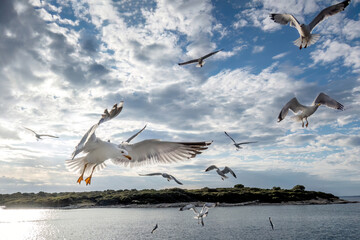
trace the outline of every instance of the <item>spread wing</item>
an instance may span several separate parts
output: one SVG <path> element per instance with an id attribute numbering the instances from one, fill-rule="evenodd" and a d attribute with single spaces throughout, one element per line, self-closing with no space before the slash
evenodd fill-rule
<path id="1" fill-rule="evenodd" d="M 198 212 L 196 208 L 195 209 L 195 205 L 191 204 L 188 204 L 184 206 L 179 209 L 180 211 L 189 210 L 193 210 L 193 211 L 196 215 Z"/>
<path id="2" fill-rule="evenodd" d="M 179 181 L 174 177 L 175 176 L 169 175 L 174 181 L 180 185 L 184 185 Z"/>
<path id="3" fill-rule="evenodd" d="M 198 59 L 194 59 L 186 62 L 178 63 L 178 65 L 184 65 L 194 63 L 196 63 L 200 60 Z"/>
<path id="4" fill-rule="evenodd" d="M 212 165 L 208 167 L 205 171 L 206 172 L 210 171 L 214 169 L 218 169 L 218 167 L 214 165 Z"/>
<path id="5" fill-rule="evenodd" d="M 288 112 L 289 108 L 290 109 L 295 113 L 297 113 L 299 111 L 303 111 L 306 107 L 299 103 L 295 96 L 293 99 L 292 99 L 284 106 L 279 114 L 278 118 L 278 122 L 282 121 L 286 116 Z"/>
<path id="6" fill-rule="evenodd" d="M 342 11 L 349 5 L 350 1 L 351 0 L 347 0 L 340 3 L 333 5 L 322 10 L 312 21 L 309 25 L 310 31 L 313 30 L 313 29 L 315 26 L 326 18 Z"/>
<path id="7" fill-rule="evenodd" d="M 112 159 L 115 164 L 122 164 L 126 165 L 130 164 L 130 166 L 139 165 L 159 163 L 169 163 L 179 161 L 183 161 L 192 158 L 201 153 L 209 147 L 206 147 L 213 142 L 172 142 L 162 141 L 154 139 L 150 139 L 139 142 L 135 144 L 121 144 L 120 147 L 125 149 L 131 157 L 133 159 L 130 161 L 124 161 L 121 159 Z"/>
<path id="8" fill-rule="evenodd" d="M 95 131 L 100 124 L 109 120 L 110 120 L 118 115 L 121 111 L 123 107 L 123 102 L 118 103 L 120 104 L 115 104 L 110 112 L 109 113 L 107 109 L 106 108 L 102 116 L 98 123 L 93 125 L 86 133 L 75 148 L 74 152 L 72 154 L 72 160 L 79 153 L 85 150 L 85 148 L 87 144 L 95 141 L 96 139 Z"/>
<path id="9" fill-rule="evenodd" d="M 225 168 L 221 171 L 225 174 L 230 173 L 236 178 L 236 175 L 235 174 L 229 167 L 225 166 Z"/>
<path id="10" fill-rule="evenodd" d="M 23 127 L 26 129 L 32 132 L 36 135 L 37 133 L 34 131 L 26 127 Z"/>
<path id="11" fill-rule="evenodd" d="M 300 24 L 296 18 L 293 15 L 289 14 L 270 14 L 270 18 L 275 22 L 280 24 L 283 25 L 287 25 L 289 23 L 291 27 L 295 27 L 298 31 L 300 34 L 301 29 Z"/>
<path id="12" fill-rule="evenodd" d="M 59 137 L 51 135 L 43 134 L 39 134 L 40 138 L 42 136 L 52 137 L 55 138 L 59 138 Z"/>
<path id="13" fill-rule="evenodd" d="M 240 145 L 244 144 L 257 143 L 257 141 L 251 141 L 249 142 L 243 142 L 237 143 Z"/>
<path id="14" fill-rule="evenodd" d="M 314 104 L 318 104 L 319 103 L 327 106 L 327 107 L 336 109 L 340 110 L 344 110 L 344 106 L 340 103 L 333 99 L 327 95 L 323 93 L 320 93 L 314 101 L 313 105 Z"/>
<path id="15" fill-rule="evenodd" d="M 135 134 L 125 141 L 125 142 L 130 143 L 130 141 L 136 137 L 145 129 L 147 125 L 145 125 L 142 129 Z"/>
<path id="16" fill-rule="evenodd" d="M 236 144 L 235 140 L 226 132 L 224 132 L 234 143 L 235 144 Z"/>
<path id="17" fill-rule="evenodd" d="M 200 58 L 205 59 L 223 50 L 224 49 L 220 49 L 220 50 L 215 51 L 208 54 Z"/>
<path id="18" fill-rule="evenodd" d="M 162 173 L 151 173 L 147 174 L 139 174 L 139 176 L 149 176 L 162 175 Z"/>

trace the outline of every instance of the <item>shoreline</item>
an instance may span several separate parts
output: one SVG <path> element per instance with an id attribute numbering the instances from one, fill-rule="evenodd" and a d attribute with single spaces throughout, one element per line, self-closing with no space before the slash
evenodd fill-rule
<path id="1" fill-rule="evenodd" d="M 313 199 L 311 200 L 297 201 L 293 201 L 277 203 L 264 203 L 257 201 L 253 201 L 238 203 L 219 203 L 217 207 L 228 207 L 249 206 L 273 206 L 296 205 L 322 205 L 339 204 L 343 204 L 360 203 L 360 201 L 352 201 L 341 199 L 331 201 L 326 199 Z M 98 208 L 179 208 L 190 203 L 194 204 L 197 207 L 202 207 L 205 202 L 180 202 L 176 203 L 170 203 L 148 204 L 135 204 L 137 203 L 131 204 L 109 205 L 97 206 L 91 203 L 87 204 L 86 203 L 57 208 L 49 208 L 52 209 L 75 209 Z"/>

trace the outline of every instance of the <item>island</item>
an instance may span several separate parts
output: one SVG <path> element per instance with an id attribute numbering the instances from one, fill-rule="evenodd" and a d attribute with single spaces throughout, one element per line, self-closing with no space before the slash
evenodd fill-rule
<path id="1" fill-rule="evenodd" d="M 217 202 L 222 206 L 237 206 L 253 204 L 329 204 L 350 203 L 350 201 L 343 200 L 333 194 L 315 191 L 306 191 L 304 185 L 297 185 L 290 189 L 282 189 L 278 186 L 271 189 L 265 189 L 250 187 L 246 187 L 240 183 L 231 188 L 214 188 L 188 189 L 174 188 L 158 190 L 150 189 L 137 190 L 133 189 L 80 192 L 71 192 L 49 193 L 42 192 L 34 193 L 26 193 L 0 194 L 0 206 L 4 206 L 7 208 L 69 208 L 92 207 L 177 207 L 187 203 Z"/>

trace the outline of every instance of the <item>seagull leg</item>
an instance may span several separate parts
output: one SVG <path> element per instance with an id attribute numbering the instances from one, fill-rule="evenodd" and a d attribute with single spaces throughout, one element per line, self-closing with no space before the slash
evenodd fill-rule
<path id="1" fill-rule="evenodd" d="M 91 183 L 91 181 L 92 175 L 97 165 L 97 163 L 93 168 L 91 173 L 89 177 L 85 179 L 86 185 L 90 185 Z"/>
<path id="2" fill-rule="evenodd" d="M 85 171 L 88 164 L 86 163 L 84 166 L 84 168 L 80 177 L 78 178 L 77 183 L 79 183 L 80 184 L 83 179 L 83 176 Z"/>
<path id="3" fill-rule="evenodd" d="M 307 117 L 306 119 L 306 125 L 305 125 L 307 129 L 309 123 L 308 122 Z"/>
<path id="4" fill-rule="evenodd" d="M 302 118 L 302 126 L 304 129 L 304 122 Z"/>

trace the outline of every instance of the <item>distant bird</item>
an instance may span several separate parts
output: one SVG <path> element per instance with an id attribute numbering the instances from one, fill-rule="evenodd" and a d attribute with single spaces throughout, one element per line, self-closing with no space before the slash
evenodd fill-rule
<path id="1" fill-rule="evenodd" d="M 198 219 L 198 224 L 202 224 L 203 227 L 204 225 L 204 223 L 203 218 L 207 216 L 209 208 L 212 208 L 218 205 L 218 203 L 205 203 L 202 208 L 200 212 L 196 209 L 195 205 L 191 204 L 188 204 L 184 206 L 179 209 L 181 211 L 188 210 L 192 210 L 196 216 L 193 218 Z"/>
<path id="2" fill-rule="evenodd" d="M 220 49 L 220 50 L 215 51 L 208 54 L 199 58 L 191 60 L 186 62 L 178 63 L 178 65 L 184 65 L 194 63 L 198 62 L 196 63 L 199 63 L 195 66 L 197 67 L 202 67 L 205 63 L 204 59 L 205 59 L 223 50 L 224 49 Z"/>
<path id="3" fill-rule="evenodd" d="M 350 1 L 351 0 L 347 0 L 340 3 L 333 5 L 322 10 L 312 21 L 309 25 L 304 24 L 300 24 L 294 16 L 290 14 L 270 14 L 270 18 L 277 23 L 284 25 L 290 24 L 290 26 L 295 27 L 300 34 L 300 38 L 294 41 L 294 45 L 298 46 L 301 50 L 304 45 L 304 48 L 313 44 L 319 39 L 320 35 L 318 34 L 310 34 L 317 24 L 318 24 L 326 18 L 342 11 L 349 5 Z"/>
<path id="4" fill-rule="evenodd" d="M 254 143 L 258 143 L 256 141 L 248 142 L 241 142 L 237 143 L 227 132 L 223 132 L 234 142 L 234 146 L 235 146 L 237 151 L 243 148 L 239 145 Z"/>
<path id="5" fill-rule="evenodd" d="M 89 177 L 85 179 L 86 185 L 91 183 L 92 174 L 96 171 L 103 169 L 106 166 L 105 161 L 110 160 L 115 164 L 127 166 L 134 166 L 147 164 L 166 163 L 170 163 L 178 161 L 183 161 L 192 158 L 206 150 L 212 142 L 174 142 L 162 141 L 154 139 L 145 140 L 131 145 L 129 142 L 140 133 L 143 129 L 138 133 L 134 135 L 126 141 L 120 144 L 115 144 L 111 142 L 103 141 L 95 136 L 95 131 L 99 125 L 116 117 L 121 111 L 123 107 L 123 101 L 118 104 L 114 105 L 110 112 L 106 108 L 100 120 L 89 129 L 75 148 L 75 150 L 72 154 L 72 159 L 66 161 L 66 165 L 69 170 L 81 174 L 77 181 L 80 184 L 83 179 L 84 174 L 89 174 Z M 75 158 L 75 156 L 82 152 L 87 154 L 83 157 Z"/>
<path id="6" fill-rule="evenodd" d="M 224 174 L 230 173 L 236 178 L 237 178 L 235 174 L 229 167 L 225 166 L 223 170 L 220 170 L 217 166 L 213 165 L 209 166 L 205 171 L 206 172 L 216 169 L 216 172 L 220 175 L 222 180 L 227 179 L 225 178 L 229 178 Z"/>
<path id="7" fill-rule="evenodd" d="M 292 117 L 294 120 L 303 122 L 302 123 L 302 127 L 304 127 L 304 118 L 306 122 L 306 127 L 308 127 L 308 122 L 307 118 L 313 114 L 318 108 L 321 104 L 326 105 L 327 107 L 336 109 L 340 110 L 344 110 L 344 106 L 324 93 L 320 93 L 316 98 L 311 106 L 305 106 L 299 103 L 295 96 L 293 99 L 292 99 L 284 106 L 279 114 L 278 118 L 278 122 L 282 121 L 286 116 L 290 108 L 294 113 L 298 113 L 300 111 L 302 112 Z"/>
<path id="8" fill-rule="evenodd" d="M 45 134 L 38 134 L 34 131 L 26 127 L 23 127 L 26 129 L 34 133 L 37 140 L 38 141 L 43 139 L 41 137 L 47 136 L 45 137 L 59 138 L 59 137 L 51 135 Z"/>
<path id="9" fill-rule="evenodd" d="M 168 181 L 173 180 L 180 185 L 184 185 L 173 176 L 169 174 L 165 173 L 150 173 L 148 174 L 138 174 L 141 176 L 153 176 L 160 175 L 168 180 Z"/>
<path id="10" fill-rule="evenodd" d="M 153 229 L 152 229 L 151 233 L 152 235 L 154 231 L 158 228 L 158 224 L 157 223 Z"/>
<path id="11" fill-rule="evenodd" d="M 272 228 L 273 231 L 274 229 L 274 227 L 272 222 L 271 217 L 269 217 L 269 221 Z"/>

